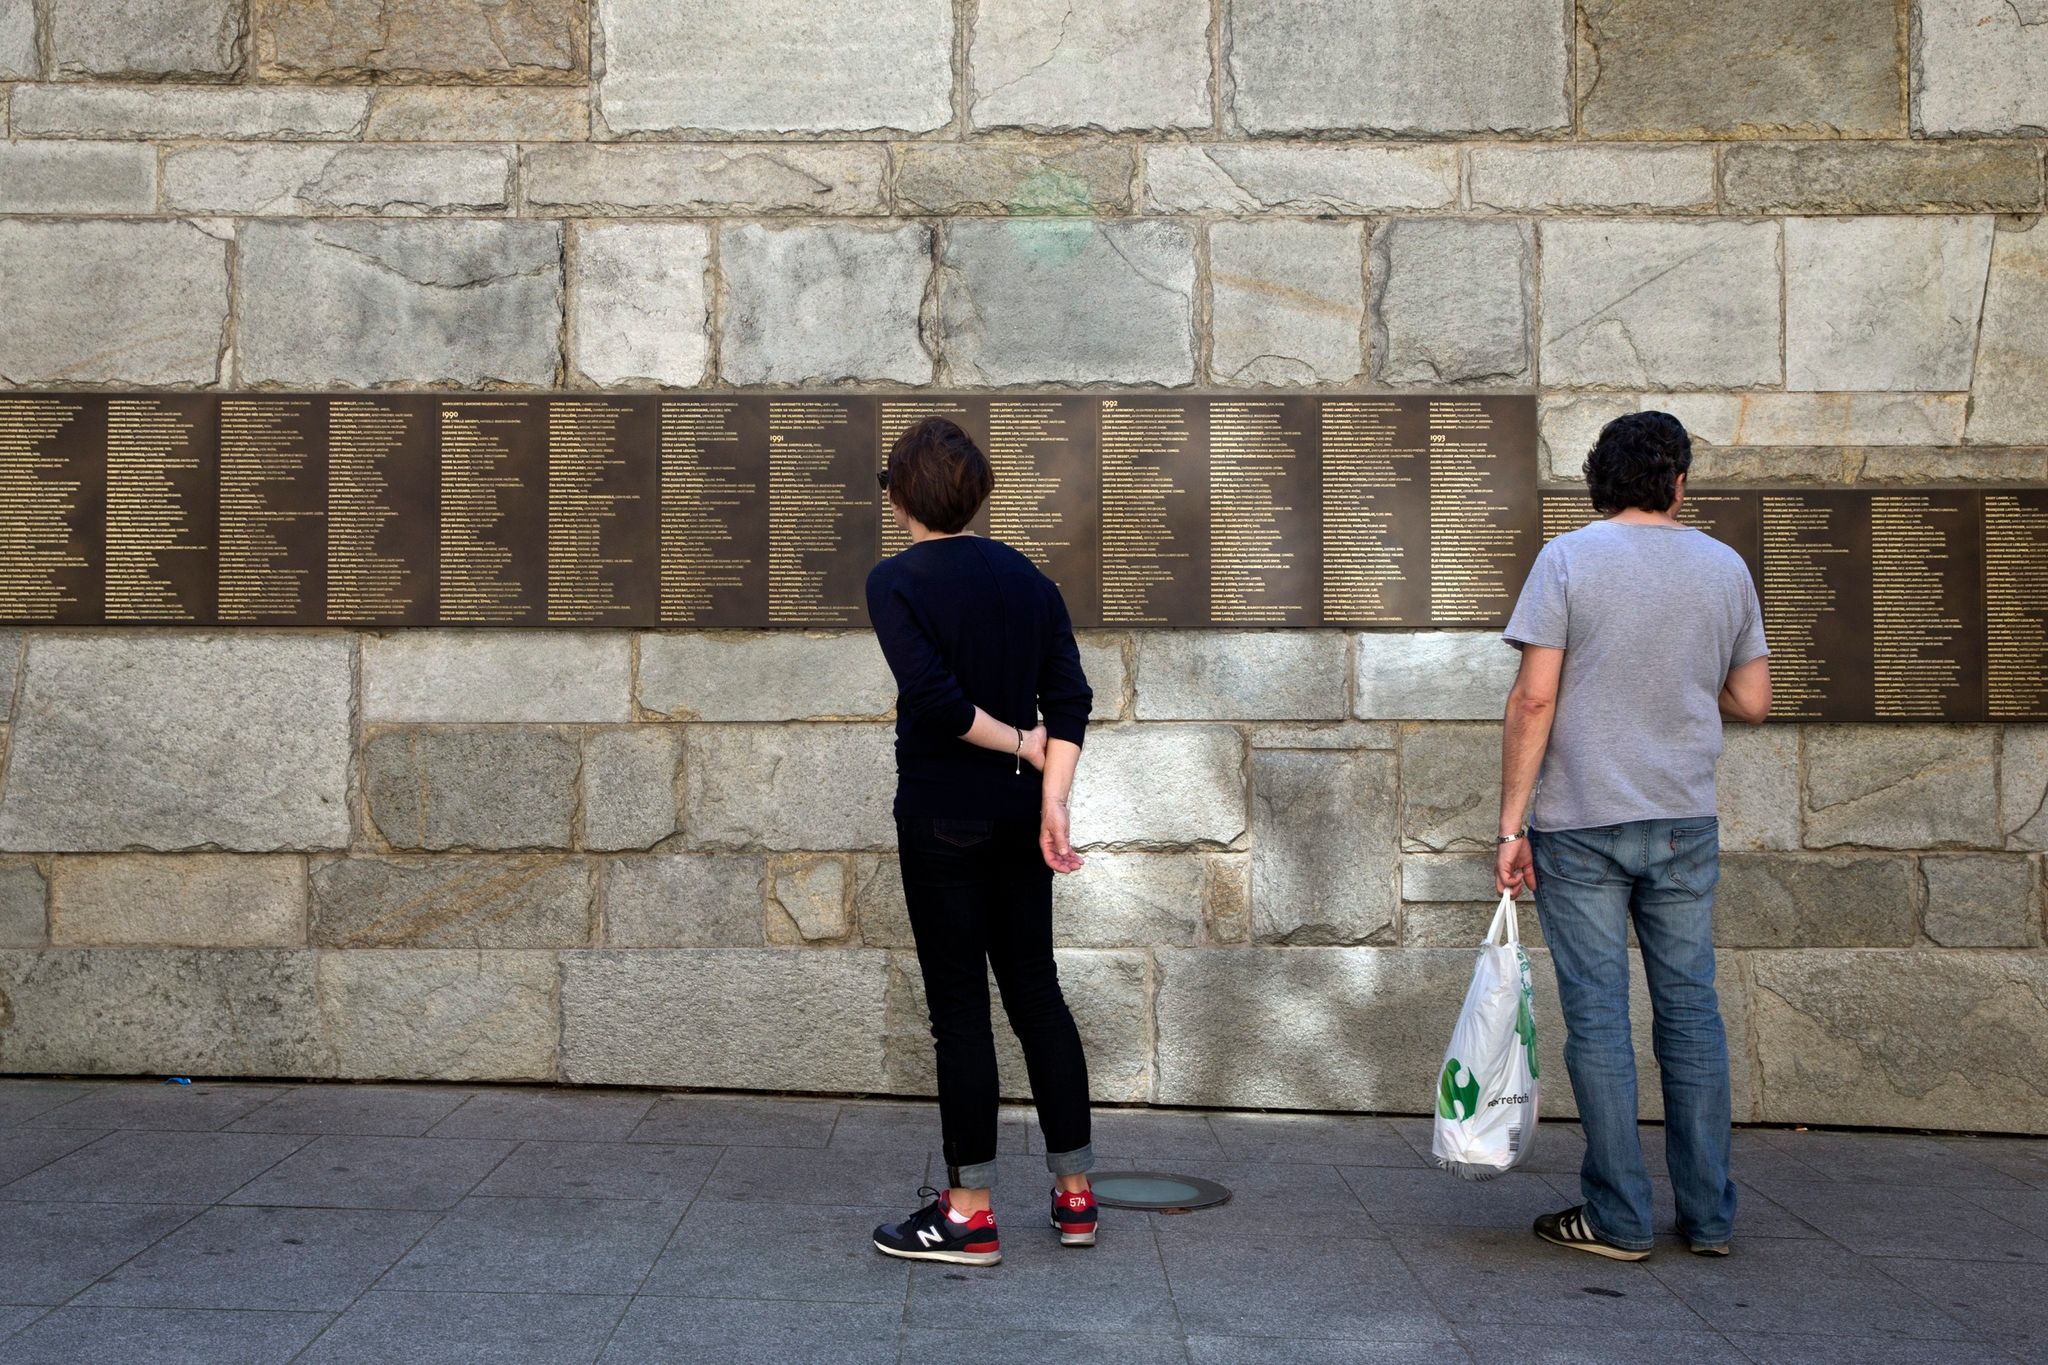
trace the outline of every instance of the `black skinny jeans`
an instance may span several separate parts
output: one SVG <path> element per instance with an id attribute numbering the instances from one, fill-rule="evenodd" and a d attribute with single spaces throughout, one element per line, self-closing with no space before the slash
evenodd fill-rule
<path id="1" fill-rule="evenodd" d="M 1021 1043 L 1047 1150 L 1047 1167 L 1054 1175 L 1085 1173 L 1093 1164 L 1086 1064 L 1081 1041 L 1061 990 L 1051 941 L 1051 871 L 1039 853 L 1037 820 L 906 817 L 898 820 L 900 866 L 935 1040 L 944 1154 L 952 1187 L 975 1188 L 993 1185 L 997 1150 L 999 1086 L 987 978 L 992 967 L 1012 1029 Z"/>

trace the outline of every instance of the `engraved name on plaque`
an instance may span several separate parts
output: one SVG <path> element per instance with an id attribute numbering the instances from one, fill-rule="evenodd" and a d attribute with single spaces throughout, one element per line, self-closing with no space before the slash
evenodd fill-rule
<path id="1" fill-rule="evenodd" d="M 0 621 L 61 624 L 96 622 L 102 618 L 99 569 L 105 514 L 105 400 L 95 395 L 58 396 L 0 395 Z"/>

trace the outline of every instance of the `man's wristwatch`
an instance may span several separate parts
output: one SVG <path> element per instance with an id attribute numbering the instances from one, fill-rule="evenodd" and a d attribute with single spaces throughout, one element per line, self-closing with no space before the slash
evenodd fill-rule
<path id="1" fill-rule="evenodd" d="M 1528 831 L 1524 830 L 1514 833 L 1496 836 L 1496 847 L 1505 845 L 1525 838 Z"/>

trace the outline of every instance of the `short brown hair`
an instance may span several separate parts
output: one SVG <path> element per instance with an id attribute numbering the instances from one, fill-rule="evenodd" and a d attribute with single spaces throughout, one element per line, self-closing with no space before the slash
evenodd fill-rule
<path id="1" fill-rule="evenodd" d="M 994 480 L 988 460 L 973 440 L 953 421 L 932 415 L 910 426 L 895 441 L 888 456 L 886 486 L 890 498 L 912 517 L 933 531 L 949 534 L 964 530 L 990 493 Z"/>

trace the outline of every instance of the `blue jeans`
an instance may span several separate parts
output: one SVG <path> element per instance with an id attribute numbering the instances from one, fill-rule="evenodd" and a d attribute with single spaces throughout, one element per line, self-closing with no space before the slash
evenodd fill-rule
<path id="1" fill-rule="evenodd" d="M 1653 1010 L 1653 1045 L 1663 1084 L 1668 1171 L 1674 1188 L 1679 1233 L 1695 1244 L 1723 1245 L 1731 1236 L 1737 1196 L 1730 1176 L 1731 1100 L 1727 1044 L 1716 992 L 1711 913 L 1718 872 L 1718 824 L 1708 818 L 1648 820 L 1588 829 L 1531 832 L 1538 912 L 1557 978 L 1566 1028 L 1565 1058 L 1587 1143 L 1580 1181 L 1589 1219 L 1600 1236 L 1620 1246 L 1645 1250 L 1652 1245 L 1652 1193 L 1638 1135 L 1637 1081 L 1629 1018 L 1628 927 L 1634 923 Z"/>

